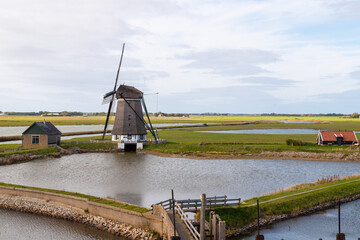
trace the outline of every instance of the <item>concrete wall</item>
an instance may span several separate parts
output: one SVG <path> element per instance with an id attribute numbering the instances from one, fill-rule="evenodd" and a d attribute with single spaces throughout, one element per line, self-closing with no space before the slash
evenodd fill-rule
<path id="1" fill-rule="evenodd" d="M 152 214 L 152 212 L 142 213 L 135 212 L 128 210 L 114 207 L 90 201 L 84 198 L 75 197 L 66 195 L 53 193 L 34 190 L 11 187 L 0 186 L 0 194 L 25 197 L 39 199 L 61 203 L 67 205 L 78 208 L 83 210 L 88 209 L 89 213 L 94 215 L 98 215 L 118 222 L 128 224 L 145 229 L 155 230 L 160 234 L 163 230 L 162 217 L 158 215 Z"/>
<path id="2" fill-rule="evenodd" d="M 171 235 L 172 237 L 174 234 L 174 226 L 171 219 L 166 211 L 163 206 L 157 205 L 153 205 L 153 213 L 156 217 L 157 216 L 161 217 L 163 226 L 161 232 L 159 232 L 163 239 L 171 239 Z M 177 236 L 179 236 L 179 235 L 177 231 Z"/>
<path id="3" fill-rule="evenodd" d="M 43 148 L 48 147 L 48 136 L 45 134 L 26 134 L 22 136 L 22 144 L 24 148 Z M 32 136 L 39 136 L 39 144 L 32 144 Z"/>

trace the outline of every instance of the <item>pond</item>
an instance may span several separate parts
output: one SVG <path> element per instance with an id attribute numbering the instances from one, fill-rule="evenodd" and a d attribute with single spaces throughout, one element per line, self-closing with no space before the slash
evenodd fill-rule
<path id="1" fill-rule="evenodd" d="M 125 238 L 116 237 L 109 233 L 101 231 L 86 225 L 69 221 L 32 214 L 0 209 L 0 239 L 11 239 L 34 240 L 61 239 L 84 240 L 96 240 L 101 239 L 108 240 L 123 239 Z"/>
<path id="2" fill-rule="evenodd" d="M 296 184 L 315 181 L 320 178 L 337 174 L 343 176 L 356 174 L 360 173 L 360 163 L 354 162 L 339 162 L 284 160 L 198 160 L 191 159 L 160 157 L 141 153 L 91 153 L 65 156 L 57 159 L 42 159 L 20 164 L 0 166 L 0 181 L 4 182 L 79 192 L 104 197 L 108 196 L 115 199 L 147 207 L 154 203 L 171 198 L 171 189 L 174 189 L 176 199 L 198 198 L 204 192 L 209 196 L 220 195 L 226 195 L 232 198 L 249 198 L 281 189 Z"/>
<path id="3" fill-rule="evenodd" d="M 232 130 L 212 131 L 197 131 L 199 132 L 218 133 L 237 134 L 293 134 L 291 135 L 298 134 L 318 134 L 318 130 L 312 129 L 279 129 L 273 128 L 275 129 L 250 129 Z"/>
<path id="4" fill-rule="evenodd" d="M 296 184 L 315 181 L 320 178 L 335 175 L 344 176 L 358 174 L 360 169 L 360 163 L 352 162 L 343 162 L 268 160 L 196 160 L 192 159 L 160 157 L 141 153 L 95 153 L 65 156 L 57 159 L 42 159 L 20 164 L 0 166 L 0 181 L 11 183 L 79 192 L 104 197 L 109 197 L 119 200 L 148 207 L 152 204 L 171 197 L 171 189 L 174 189 L 176 199 L 198 198 L 203 192 L 210 196 L 227 194 L 227 197 L 244 199 L 275 191 Z M 27 239 L 54 239 L 53 232 L 64 232 L 60 239 L 112 239 L 107 236 L 89 234 L 87 229 L 84 229 L 80 226 L 60 222 L 55 219 L 30 215 L 21 215 L 7 211 L 0 211 L 0 226 L 4 223 L 15 221 L 10 219 L 16 218 L 17 223 L 9 224 L 6 231 L 10 239 L 18 232 L 23 231 L 25 236 L 34 236 Z M 316 239 L 318 230 L 317 225 L 312 224 L 310 229 L 298 229 L 302 234 L 310 232 L 309 239 Z M 280 226 L 277 231 L 284 233 L 288 229 Z M 281 239 L 279 238 L 265 238 L 269 239 Z M 0 234 L 4 234 L 0 228 Z M 35 221 L 29 219 L 34 217 Z M 46 237 L 38 237 L 42 235 Z"/>

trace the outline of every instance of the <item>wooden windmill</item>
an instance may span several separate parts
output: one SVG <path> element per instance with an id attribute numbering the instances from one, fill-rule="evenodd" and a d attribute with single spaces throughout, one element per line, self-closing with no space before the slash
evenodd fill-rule
<path id="1" fill-rule="evenodd" d="M 113 91 L 106 93 L 103 99 L 103 104 L 109 103 L 108 111 L 104 128 L 103 139 L 106 133 L 107 128 L 110 115 L 113 106 L 113 102 L 117 99 L 117 105 L 114 124 L 111 134 L 112 134 L 112 141 L 118 142 L 119 149 L 134 151 L 134 150 L 143 148 L 143 143 L 146 139 L 147 130 L 153 135 L 156 143 L 158 143 L 158 138 L 152 126 L 145 103 L 143 94 L 144 93 L 134 87 L 125 85 L 120 85 L 117 89 L 117 84 L 122 61 L 123 57 L 125 44 L 123 44 L 122 52 Z M 144 119 L 143 112 L 143 108 L 146 115 L 148 122 Z"/>

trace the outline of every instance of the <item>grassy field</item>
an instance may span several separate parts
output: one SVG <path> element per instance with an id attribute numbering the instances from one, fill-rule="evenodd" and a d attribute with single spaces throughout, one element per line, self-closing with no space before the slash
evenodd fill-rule
<path id="1" fill-rule="evenodd" d="M 329 153 L 340 152 L 346 154 L 359 152 L 359 146 L 338 146 L 336 145 L 322 146 L 316 144 L 317 134 L 296 134 L 292 135 L 282 134 L 233 134 L 219 133 L 197 132 L 201 130 L 211 130 L 244 129 L 254 128 L 254 126 L 260 125 L 260 129 L 268 125 L 266 124 L 253 124 L 255 125 L 231 126 L 222 126 L 202 128 L 196 128 L 196 133 L 192 128 L 183 129 L 163 130 L 159 132 L 161 138 L 167 139 L 168 143 L 159 145 L 151 144 L 146 145 L 146 150 L 161 153 L 200 156 L 212 156 L 216 155 L 221 156 L 253 154 L 258 154 L 265 151 L 276 152 L 288 151 L 320 153 Z M 304 146 L 291 146 L 286 144 L 286 139 L 292 139 L 304 142 Z M 269 127 L 275 126 L 271 123 Z M 285 124 L 279 124 L 283 126 Z"/>
<path id="2" fill-rule="evenodd" d="M 214 210 L 220 215 L 221 219 L 226 221 L 227 225 L 231 227 L 241 227 L 252 222 L 257 219 L 256 200 L 259 199 L 260 205 L 260 217 L 267 217 L 275 215 L 288 214 L 296 215 L 301 211 L 321 204 L 326 202 L 339 200 L 345 197 L 354 195 L 360 193 L 360 176 L 355 176 L 325 183 L 321 180 L 316 183 L 294 186 L 287 190 L 250 199 L 240 206 L 219 207 Z"/>
<path id="3" fill-rule="evenodd" d="M 95 202 L 112 206 L 123 209 L 125 209 L 141 213 L 149 212 L 150 210 L 146 208 L 141 207 L 125 203 L 122 203 L 111 199 L 103 198 L 98 197 L 74 192 L 71 192 L 59 190 L 50 189 L 33 187 L 25 186 L 21 185 L 9 184 L 0 182 L 0 185 L 3 186 L 13 187 L 27 189 L 35 190 L 39 191 L 55 193 L 59 194 L 68 195 L 76 197 L 84 198 L 89 200 Z"/>
<path id="4" fill-rule="evenodd" d="M 215 126 L 210 125 L 193 128 L 187 127 L 175 129 L 163 129 L 159 131 L 160 138 L 166 139 L 168 143 L 159 145 L 147 144 L 146 148 L 148 151 L 172 154 L 203 156 L 204 155 L 232 155 L 257 154 L 264 151 L 277 152 L 289 151 L 325 153 L 341 152 L 345 154 L 353 153 L 359 151 L 359 147 L 337 146 L 320 146 L 316 145 L 316 134 L 303 134 L 299 135 L 281 134 L 232 134 L 200 132 L 207 131 L 248 129 L 289 128 L 327 129 L 332 130 L 360 130 L 360 119 L 356 119 L 335 117 L 307 117 L 255 116 L 203 116 L 193 115 L 188 118 L 170 117 L 162 117 L 152 118 L 153 122 L 162 123 L 181 123 L 196 122 L 200 124 L 209 123 L 215 123 L 219 124 Z M 105 117 L 47 117 L 55 124 L 103 124 Z M 0 116 L 0 125 L 4 125 L 8 124 L 12 125 L 21 124 L 44 120 L 39 117 L 19 116 Z M 87 150 L 104 149 L 108 149 L 112 146 L 101 146 L 98 144 L 90 144 L 89 139 L 101 139 L 100 135 L 99 136 L 80 138 L 62 141 L 64 142 L 73 141 L 86 141 L 79 147 Z M 307 143 L 303 146 L 292 146 L 286 145 L 286 139 L 293 139 Z M 0 146 L 0 156 L 11 154 L 10 152 L 3 153 L 7 150 L 15 149 L 17 145 Z M 313 121 L 310 123 L 290 123 L 274 122 L 277 120 L 306 121 Z M 25 153 L 27 149 L 20 152 Z M 149 138 L 153 137 L 148 135 Z"/>
<path id="5" fill-rule="evenodd" d="M 153 123 L 218 123 L 245 122 L 268 121 L 277 121 L 281 120 L 296 121 L 307 121 L 328 123 L 330 122 L 336 124 L 336 126 L 342 126 L 342 123 L 353 123 L 352 126 L 357 126 L 360 130 L 360 119 L 337 117 L 316 117 L 308 116 L 300 117 L 278 116 L 212 116 L 190 115 L 190 117 L 152 117 L 151 119 Z M 93 116 L 89 117 L 85 116 L 53 117 L 29 116 L 14 116 L 0 115 L 0 126 L 28 126 L 37 121 L 51 121 L 55 125 L 72 125 L 105 124 L 105 116 Z M 114 122 L 114 117 L 110 117 L 110 124 Z M 343 122 L 338 125 L 337 122 Z"/>

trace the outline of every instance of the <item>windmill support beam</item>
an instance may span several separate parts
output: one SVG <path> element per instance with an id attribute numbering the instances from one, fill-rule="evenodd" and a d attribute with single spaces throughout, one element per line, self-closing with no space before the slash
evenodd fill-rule
<path id="1" fill-rule="evenodd" d="M 149 116 L 148 115 L 147 110 L 146 113 L 150 123 L 150 127 L 148 124 L 144 119 L 140 116 L 139 115 L 131 105 L 125 97 L 121 94 L 120 96 L 127 104 L 133 111 L 136 115 L 144 124 L 147 129 L 148 130 L 149 130 L 154 137 L 156 144 L 158 143 L 158 140 L 154 130 L 152 127 Z M 142 101 L 144 104 L 143 98 Z"/>

